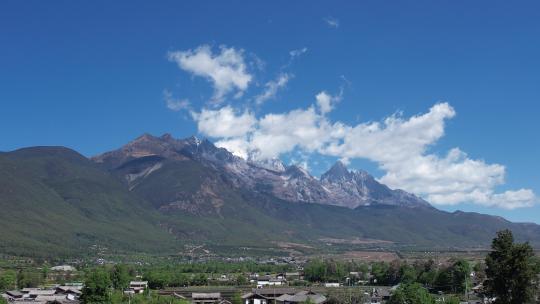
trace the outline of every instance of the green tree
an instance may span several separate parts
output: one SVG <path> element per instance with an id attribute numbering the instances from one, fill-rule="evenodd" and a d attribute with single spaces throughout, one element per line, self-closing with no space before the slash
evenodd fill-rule
<path id="1" fill-rule="evenodd" d="M 182 273 L 175 273 L 173 276 L 171 284 L 169 286 L 179 287 L 183 287 L 188 286 L 190 282 L 189 278 L 186 274 Z"/>
<path id="2" fill-rule="evenodd" d="M 202 273 L 200 273 L 192 278 L 192 285 L 200 286 L 205 285 L 208 283 L 208 277 L 206 274 Z"/>
<path id="3" fill-rule="evenodd" d="M 324 282 L 326 279 L 326 268 L 325 264 L 322 260 L 318 259 L 313 259 L 315 260 L 311 260 L 305 265 L 304 270 L 304 275 L 305 279 L 311 282 Z"/>
<path id="4" fill-rule="evenodd" d="M 485 270 L 486 267 L 484 262 L 479 262 L 474 265 L 473 270 L 478 281 L 482 282 L 484 281 L 486 277 Z"/>
<path id="5" fill-rule="evenodd" d="M 0 297 L 0 304 L 8 304 L 7 300 L 2 297 Z"/>
<path id="6" fill-rule="evenodd" d="M 389 268 L 389 264 L 385 262 L 377 262 L 372 265 L 372 273 L 374 277 L 374 283 L 375 283 L 379 285 L 383 285 L 387 283 L 387 273 Z"/>
<path id="7" fill-rule="evenodd" d="M 464 291 L 469 288 L 470 282 L 471 265 L 465 260 L 459 259 L 451 266 L 452 282 L 452 291 L 460 293 Z"/>
<path id="8" fill-rule="evenodd" d="M 109 274 L 105 269 L 101 268 L 96 268 L 87 273 L 81 297 L 82 302 L 86 304 L 95 303 L 109 303 L 110 294 L 112 285 Z"/>
<path id="9" fill-rule="evenodd" d="M 402 283 L 413 283 L 417 281 L 417 274 L 415 269 L 411 266 L 407 264 L 403 264 L 400 268 L 399 273 L 399 281 Z"/>
<path id="10" fill-rule="evenodd" d="M 457 297 L 452 297 L 454 296 L 450 297 L 449 297 L 445 299 L 443 303 L 448 304 L 460 304 L 461 302 L 459 298 Z"/>
<path id="11" fill-rule="evenodd" d="M 20 288 L 35 288 L 42 284 L 43 282 L 43 278 L 42 273 L 30 270 L 21 270 L 17 275 L 17 286 Z"/>
<path id="12" fill-rule="evenodd" d="M 437 269 L 435 263 L 432 259 L 420 263 L 419 262 L 415 263 L 415 268 L 418 274 L 417 281 L 418 282 L 426 286 L 433 286 L 434 283 L 437 276 Z"/>
<path id="13" fill-rule="evenodd" d="M 400 261 L 399 260 L 395 260 L 390 263 L 385 275 L 385 284 L 394 285 L 399 283 L 400 282 L 400 278 L 402 265 Z"/>
<path id="14" fill-rule="evenodd" d="M 427 290 L 417 283 L 410 284 L 402 284 L 392 295 L 388 303 L 389 304 L 436 304 L 435 299 L 429 294 Z"/>
<path id="15" fill-rule="evenodd" d="M 451 290 L 453 286 L 451 268 L 446 268 L 448 269 L 441 269 L 437 274 L 434 285 L 435 288 L 440 291 L 446 291 Z"/>
<path id="16" fill-rule="evenodd" d="M 48 275 L 50 271 L 50 268 L 48 264 L 44 264 L 42 267 L 42 275 L 44 280 L 47 280 Z"/>
<path id="17" fill-rule="evenodd" d="M 129 274 L 128 268 L 124 265 L 120 264 L 115 264 L 111 271 L 111 278 L 112 284 L 114 289 L 119 290 L 123 290 L 129 286 L 129 283 L 131 278 Z"/>
<path id="18" fill-rule="evenodd" d="M 5 292 L 3 291 L 14 289 L 16 288 L 17 280 L 17 274 L 15 271 L 11 270 L 6 270 L 0 274 L 0 292 Z"/>
<path id="19" fill-rule="evenodd" d="M 145 273 L 144 278 L 148 282 L 149 288 L 154 289 L 162 289 L 167 286 L 168 286 L 169 281 L 170 281 L 166 273 L 156 270 L 155 271 L 151 271 L 147 273 Z"/>
<path id="20" fill-rule="evenodd" d="M 492 241 L 492 251 L 486 256 L 486 280 L 485 285 L 489 294 L 496 297 L 496 304 L 518 304 L 529 303 L 533 298 L 535 287 L 533 283 L 536 274 L 533 263 L 534 252 L 531 246 L 527 243 L 520 244 L 514 242 L 513 233 L 509 230 L 498 231 L 496 238 Z"/>
<path id="21" fill-rule="evenodd" d="M 249 282 L 246 277 L 242 274 L 238 274 L 236 278 L 236 285 L 240 286 L 244 286 L 249 284 Z"/>
<path id="22" fill-rule="evenodd" d="M 233 295 L 231 303 L 234 304 L 242 304 L 242 299 L 241 294 L 237 292 Z"/>

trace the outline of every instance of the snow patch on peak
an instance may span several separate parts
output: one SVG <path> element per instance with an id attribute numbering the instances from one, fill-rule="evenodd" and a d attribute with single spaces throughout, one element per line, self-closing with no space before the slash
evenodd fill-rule
<path id="1" fill-rule="evenodd" d="M 257 167 L 273 171 L 280 173 L 285 171 L 286 169 L 285 165 L 283 163 L 280 159 L 276 158 L 259 160 L 253 159 L 248 159 L 248 162 L 253 165 Z"/>

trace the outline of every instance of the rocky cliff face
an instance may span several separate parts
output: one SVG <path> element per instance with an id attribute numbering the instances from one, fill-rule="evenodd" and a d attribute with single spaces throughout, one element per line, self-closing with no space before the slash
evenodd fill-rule
<path id="1" fill-rule="evenodd" d="M 200 140 L 195 137 L 184 139 L 176 139 L 168 134 L 158 137 L 145 134 L 117 150 L 105 153 L 91 159 L 95 162 L 101 164 L 110 170 L 118 170 L 132 190 L 139 185 L 144 179 L 158 170 L 162 170 L 164 163 L 172 161 L 180 162 L 185 161 L 195 161 L 218 172 L 220 181 L 216 180 L 212 184 L 225 183 L 235 188 L 255 194 L 270 195 L 285 201 L 334 205 L 352 208 L 363 206 L 380 204 L 410 207 L 430 207 L 428 203 L 419 197 L 401 190 L 393 190 L 380 183 L 372 176 L 364 171 L 349 171 L 342 162 L 338 162 L 318 179 L 312 176 L 304 169 L 296 165 L 286 166 L 279 160 L 275 159 L 262 161 L 246 160 L 234 155 L 225 149 L 217 147 L 208 140 Z M 219 192 L 205 189 L 205 193 L 212 192 L 214 196 L 219 196 Z"/>

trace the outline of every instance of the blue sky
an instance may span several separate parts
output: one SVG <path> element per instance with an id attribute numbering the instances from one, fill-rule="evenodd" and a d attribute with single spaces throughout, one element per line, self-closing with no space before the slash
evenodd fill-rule
<path id="1" fill-rule="evenodd" d="M 157 5 L 144 1 L 5 1 L 0 6 L 0 151 L 35 145 L 65 145 L 90 156 L 115 148 L 144 133 L 207 136 L 228 147 L 238 147 L 238 153 L 257 151 L 259 156 L 279 156 L 287 162 L 305 163 L 316 176 L 338 159 L 348 161 L 351 168 L 366 169 L 385 182 L 435 200 L 439 209 L 476 211 L 500 215 L 515 221 L 540 221 L 540 210 L 537 197 L 540 192 L 540 141 L 537 133 L 540 129 L 540 3 L 533 1 L 405 1 L 398 3 L 387 1 L 340 2 L 274 1 L 265 4 L 248 2 L 164 1 Z M 278 139 L 279 132 L 296 135 Z M 204 55 L 213 66 L 204 66 Z M 534 203 L 533 207 L 508 208 Z M 297 135 L 301 123 L 306 132 Z M 272 137 L 272 143 L 259 144 Z"/>

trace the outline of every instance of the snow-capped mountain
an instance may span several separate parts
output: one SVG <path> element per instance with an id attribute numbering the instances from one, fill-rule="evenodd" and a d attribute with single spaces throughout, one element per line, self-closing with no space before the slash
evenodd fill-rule
<path id="1" fill-rule="evenodd" d="M 344 164 L 339 161 L 320 177 L 322 185 L 332 193 L 334 201 L 342 202 L 342 205 L 352 208 L 364 205 L 380 204 L 406 206 L 429 206 L 429 203 L 413 194 L 400 190 L 393 190 L 385 185 L 378 182 L 375 178 L 365 171 L 361 170 L 355 171 L 349 171 Z"/>
<path id="2" fill-rule="evenodd" d="M 95 162 L 99 163 L 111 170 L 119 169 L 132 190 L 140 181 L 156 171 L 164 169 L 163 163 L 170 161 L 179 161 L 192 160 L 217 171 L 221 179 L 233 187 L 255 194 L 269 195 L 285 201 L 334 205 L 351 208 L 378 204 L 411 207 L 430 207 L 428 203 L 419 197 L 401 190 L 393 190 L 380 183 L 372 176 L 364 171 L 349 171 L 342 162 L 338 162 L 318 179 L 312 176 L 301 167 L 294 165 L 286 166 L 278 159 L 262 160 L 244 159 L 234 155 L 225 149 L 217 147 L 208 140 L 201 140 L 195 137 L 184 139 L 176 139 L 168 134 L 158 137 L 145 134 L 117 150 L 105 153 L 93 158 Z M 218 190 L 212 191 L 213 195 L 219 195 Z M 214 181 L 210 184 L 215 185 L 221 181 Z"/>

